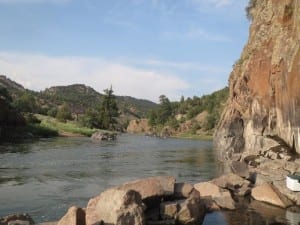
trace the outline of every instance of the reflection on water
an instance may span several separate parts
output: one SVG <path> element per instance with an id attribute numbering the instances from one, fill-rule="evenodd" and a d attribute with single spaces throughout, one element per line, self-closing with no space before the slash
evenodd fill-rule
<path id="1" fill-rule="evenodd" d="M 115 142 L 94 143 L 88 138 L 63 138 L 45 139 L 32 143 L 26 143 L 10 145 L 0 145 L 0 216 L 18 212 L 26 212 L 33 216 L 36 222 L 56 220 L 62 216 L 71 205 L 86 206 L 88 200 L 109 187 L 117 185 L 127 181 L 150 176 L 165 175 L 174 175 L 178 181 L 182 181 L 194 183 L 209 180 L 217 176 L 223 170 L 222 165 L 216 162 L 211 142 L 205 141 L 170 139 L 161 139 L 139 136 L 123 135 Z M 209 214 L 205 217 L 204 225 L 264 225 L 281 222 L 292 225 L 300 223 L 292 223 L 292 219 L 285 218 L 297 218 L 297 214 L 292 212 L 288 214 L 285 210 L 255 202 L 248 208 L 241 206 L 239 210 L 235 212 L 226 211 Z"/>

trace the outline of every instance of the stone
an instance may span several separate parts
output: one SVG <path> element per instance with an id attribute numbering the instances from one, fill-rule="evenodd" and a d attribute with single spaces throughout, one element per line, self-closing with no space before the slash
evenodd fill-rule
<path id="1" fill-rule="evenodd" d="M 220 196 L 213 198 L 213 199 L 220 208 L 225 209 L 232 210 L 236 209 L 234 200 L 233 199 L 231 196 L 230 192 L 227 190 L 223 190 L 225 191 L 222 191 Z"/>
<path id="2" fill-rule="evenodd" d="M 116 140 L 116 135 L 117 137 L 116 133 L 108 132 L 98 131 L 94 133 L 91 137 L 92 140 L 97 141 L 107 141 Z"/>
<path id="3" fill-rule="evenodd" d="M 135 119 L 130 121 L 127 127 L 127 132 L 130 133 L 151 133 L 151 128 L 148 123 L 148 119 Z"/>
<path id="4" fill-rule="evenodd" d="M 174 194 L 175 198 L 188 198 L 192 192 L 194 188 L 193 185 L 192 185 L 188 183 L 175 183 L 174 190 Z"/>
<path id="5" fill-rule="evenodd" d="M 286 208 L 294 204 L 289 200 L 289 199 L 279 192 L 277 188 L 271 184 L 266 184 L 268 183 L 264 184 L 259 186 L 257 186 L 252 189 L 251 196 L 256 200 L 268 203 L 274 205 L 284 208 Z"/>
<path id="6" fill-rule="evenodd" d="M 160 204 L 160 214 L 163 220 L 174 219 L 176 214 L 178 211 L 178 203 L 176 202 L 164 202 Z"/>
<path id="7" fill-rule="evenodd" d="M 116 188 L 112 188 L 103 192 L 98 196 L 90 200 L 89 201 L 86 210 L 86 225 L 98 225 L 102 224 L 106 225 L 110 224 L 119 225 L 145 225 L 143 207 L 141 196 L 139 193 L 133 190 L 121 190 Z"/>
<path id="8" fill-rule="evenodd" d="M 300 192 L 296 192 L 292 191 L 291 190 L 287 188 L 286 184 L 286 180 L 282 180 L 280 181 L 274 181 L 273 184 L 278 190 L 279 192 L 297 204 L 297 200 L 300 199 Z"/>
<path id="9" fill-rule="evenodd" d="M 199 192 L 194 192 L 189 198 L 179 203 L 179 211 L 176 216 L 176 219 L 179 225 L 195 225 L 202 224 L 203 220 L 205 216 L 205 208 L 203 204 L 201 204 Z"/>
<path id="10" fill-rule="evenodd" d="M 65 215 L 61 218 L 57 224 L 58 225 L 85 225 L 85 211 L 82 209 L 75 206 L 71 206 L 73 207 L 70 207 Z"/>
<path id="11" fill-rule="evenodd" d="M 250 166 L 255 167 L 259 166 L 260 162 L 259 161 L 259 156 L 255 155 L 249 155 L 245 157 L 244 158 L 244 162 Z"/>
<path id="12" fill-rule="evenodd" d="M 250 185 L 244 184 L 243 185 L 243 186 L 239 188 L 234 191 L 234 195 L 241 196 L 241 197 L 244 196 L 249 195 L 251 192 L 251 187 L 248 186 Z"/>
<path id="13" fill-rule="evenodd" d="M 241 161 L 234 161 L 232 162 L 231 163 L 231 169 L 234 174 L 236 174 L 241 177 L 246 179 L 249 178 L 250 174 L 249 171 L 248 166 L 245 162 Z"/>
<path id="14" fill-rule="evenodd" d="M 123 190 L 134 190 L 140 193 L 141 197 L 143 201 L 149 209 L 150 208 L 156 207 L 158 206 L 161 199 L 162 198 L 168 196 L 173 196 L 174 192 L 175 178 L 171 176 L 159 176 L 155 177 L 151 177 L 130 182 L 124 184 L 118 187 L 118 189 Z"/>
<path id="15" fill-rule="evenodd" d="M 273 182 L 270 176 L 265 175 L 258 173 L 256 173 L 255 180 L 255 185 L 257 186 L 262 185 L 267 183 L 271 183 Z"/>
<path id="16" fill-rule="evenodd" d="M 234 191 L 239 188 L 240 188 L 244 185 L 250 185 L 250 182 L 244 179 L 237 175 L 232 173 L 228 173 L 228 174 L 223 175 L 218 178 L 214 179 L 212 182 L 218 186 L 222 188 L 226 188 L 230 190 Z"/>
<path id="17" fill-rule="evenodd" d="M 220 189 L 216 184 L 209 182 L 203 182 L 201 183 L 195 184 L 194 186 L 197 191 L 199 191 L 201 198 L 204 198 L 204 203 L 207 209 L 211 211 L 216 210 L 218 210 L 218 208 L 228 209 L 233 210 L 231 209 L 235 209 L 235 205 L 234 201 L 231 196 L 230 192 L 228 190 Z M 213 202 L 214 202 L 219 206 L 217 207 L 215 206 Z"/>
<path id="18" fill-rule="evenodd" d="M 34 225 L 34 222 L 32 218 L 27 214 L 13 214 L 15 215 L 11 215 L 0 218 L 0 225 L 30 225 Z"/>
<path id="19" fill-rule="evenodd" d="M 221 196 L 221 192 L 219 187 L 213 183 L 209 182 L 202 182 L 194 185 L 194 188 L 199 192 L 201 197 L 212 197 L 212 198 Z"/>
<path id="20" fill-rule="evenodd" d="M 214 139 L 216 148 L 220 152 L 219 156 L 224 160 L 234 152 L 241 152 L 245 151 L 255 154 L 260 150 L 266 148 L 264 143 L 271 142 L 269 139 L 281 139 L 296 152 L 300 153 L 299 111 L 300 105 L 298 101 L 300 93 L 299 67 L 298 63 L 300 59 L 299 41 L 300 29 L 289 29 L 292 27 L 300 27 L 300 21 L 297 13 L 300 8 L 300 1 L 252 1 L 256 5 L 250 9 L 251 23 L 249 38 L 241 54 L 241 57 L 234 66 L 229 79 L 229 97 L 216 130 Z"/>

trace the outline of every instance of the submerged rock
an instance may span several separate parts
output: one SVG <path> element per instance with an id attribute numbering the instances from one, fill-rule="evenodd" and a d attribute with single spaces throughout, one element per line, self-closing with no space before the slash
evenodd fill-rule
<path id="1" fill-rule="evenodd" d="M 94 133 L 91 138 L 92 140 L 97 141 L 109 141 L 116 140 L 117 134 L 115 133 L 109 132 L 105 132 L 99 131 L 95 133 Z"/>

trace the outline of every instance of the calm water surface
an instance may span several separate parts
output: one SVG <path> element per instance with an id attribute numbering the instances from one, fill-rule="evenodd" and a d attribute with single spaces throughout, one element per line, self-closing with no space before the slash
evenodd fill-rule
<path id="1" fill-rule="evenodd" d="M 178 181 L 182 181 L 194 183 L 209 180 L 217 176 L 222 167 L 216 162 L 211 141 L 206 141 L 171 139 L 162 139 L 124 134 L 118 137 L 117 142 L 105 142 L 99 143 L 93 142 L 88 138 L 64 138 L 44 139 L 31 143 L 0 145 L 0 216 L 6 215 L 18 212 L 27 212 L 38 222 L 56 220 L 62 216 L 71 205 L 85 207 L 89 199 L 109 187 L 118 185 L 124 182 L 150 176 L 167 175 L 174 175 Z M 229 219 L 235 216 L 222 213 L 208 214 L 204 221 L 204 225 L 215 225 L 236 224 Z M 244 224 L 238 219 L 239 224 Z"/>

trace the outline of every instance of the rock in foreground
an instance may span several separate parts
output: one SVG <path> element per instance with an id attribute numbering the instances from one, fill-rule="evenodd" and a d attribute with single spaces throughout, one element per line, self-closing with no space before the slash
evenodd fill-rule
<path id="1" fill-rule="evenodd" d="M 263 184 L 252 189 L 252 197 L 257 200 L 281 207 L 286 208 L 292 205 L 294 204 L 286 197 L 279 192 L 276 187 L 275 187 L 271 184 Z"/>
<path id="2" fill-rule="evenodd" d="M 143 206 L 140 194 L 133 190 L 121 190 L 113 188 L 107 190 L 103 192 L 98 196 L 90 200 L 88 203 L 86 211 L 86 225 L 104 224 L 124 225 L 144 225 L 145 223 L 144 219 Z"/>
<path id="3" fill-rule="evenodd" d="M 68 211 L 61 219 L 57 224 L 58 225 L 86 225 L 85 220 L 85 211 L 82 209 L 75 206 L 74 206 L 70 208 L 69 207 Z"/>
<path id="4" fill-rule="evenodd" d="M 16 215 L 11 215 L 1 218 L 0 219 L 0 225 L 34 225 L 34 222 L 32 218 L 27 214 L 14 214 Z"/>

